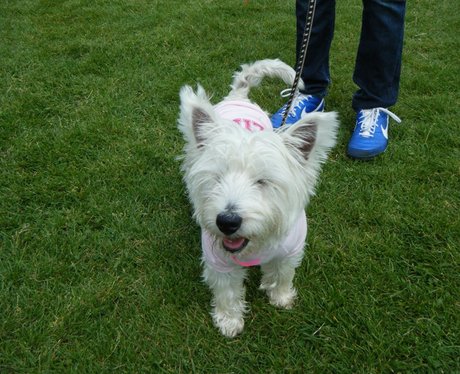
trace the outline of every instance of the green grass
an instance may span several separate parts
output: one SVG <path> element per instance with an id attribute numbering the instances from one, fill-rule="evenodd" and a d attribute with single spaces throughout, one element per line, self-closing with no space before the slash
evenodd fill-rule
<path id="1" fill-rule="evenodd" d="M 200 279 L 200 232 L 192 220 L 177 161 L 183 142 L 175 126 L 178 110 L 178 91 L 183 84 L 203 83 L 217 102 L 227 93 L 233 71 L 244 62 L 276 57 L 294 63 L 294 0 L 252 0 L 245 8 L 241 1 L 3 0 L 0 4 L 0 373 L 58 372 L 168 372 L 261 373 L 297 372 L 301 373 L 460 372 L 460 208 L 459 63 L 459 2 L 455 0 L 411 0 L 408 5 L 401 94 L 394 111 L 404 120 L 401 125 L 392 124 L 388 151 L 373 162 L 354 162 L 345 157 L 345 149 L 355 117 L 349 105 L 354 88 L 351 78 L 359 32 L 360 1 L 338 2 L 336 35 L 331 58 L 333 81 L 327 107 L 340 113 L 342 123 L 338 144 L 325 167 L 317 193 L 308 209 L 310 222 L 307 254 L 295 280 L 300 294 L 294 310 L 275 310 L 257 289 L 258 270 L 250 276 L 247 296 L 251 306 L 242 336 L 232 340 L 221 337 L 210 321 L 210 293 Z M 273 112 L 282 104 L 280 82 L 269 81 L 253 95 L 262 106 Z"/>

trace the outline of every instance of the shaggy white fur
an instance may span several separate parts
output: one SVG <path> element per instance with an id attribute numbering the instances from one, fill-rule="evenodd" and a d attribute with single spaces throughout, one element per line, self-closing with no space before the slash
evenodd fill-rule
<path id="1" fill-rule="evenodd" d="M 328 152 L 335 144 L 338 122 L 336 113 L 315 113 L 306 116 L 294 125 L 274 131 L 249 131 L 232 120 L 221 118 L 201 86 L 194 92 L 190 86 L 184 86 L 180 93 L 181 101 L 179 127 L 186 141 L 182 167 L 189 197 L 194 209 L 194 216 L 201 228 L 210 248 L 204 248 L 206 240 L 203 240 L 203 278 L 213 292 L 212 315 L 214 323 L 224 336 L 233 337 L 242 331 L 244 324 L 243 316 L 246 310 L 244 282 L 248 268 L 244 264 L 255 263 L 261 265 L 262 273 L 261 289 L 266 290 L 271 304 L 290 309 L 296 296 L 293 280 L 295 271 L 302 259 L 306 232 L 306 220 L 300 233 L 293 232 L 314 190 L 321 164 L 326 160 Z M 224 101 L 238 101 L 249 104 L 248 95 L 250 88 L 259 84 L 264 76 L 278 77 L 291 85 L 295 74 L 293 69 L 279 60 L 261 60 L 249 65 L 243 65 L 242 70 L 234 75 L 231 91 Z M 300 239 L 301 251 L 290 248 L 289 239 L 296 238 L 297 247 Z"/>

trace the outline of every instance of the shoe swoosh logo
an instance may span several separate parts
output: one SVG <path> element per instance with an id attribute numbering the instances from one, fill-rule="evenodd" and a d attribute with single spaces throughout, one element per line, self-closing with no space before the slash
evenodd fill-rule
<path id="1" fill-rule="evenodd" d="M 389 125 L 387 124 L 385 128 L 382 124 L 381 127 L 382 133 L 384 137 L 388 140 L 388 129 Z"/>
<path id="2" fill-rule="evenodd" d="M 319 109 L 321 105 L 321 101 L 319 105 L 318 103 L 318 105 L 315 109 L 311 111 L 307 111 L 307 109 L 305 106 L 302 110 L 300 116 L 300 118 L 305 118 L 303 117 L 311 113 L 319 111 L 321 111 L 322 113 L 323 109 L 319 110 Z"/>
<path id="3" fill-rule="evenodd" d="M 316 109 L 312 111 L 307 111 L 307 109 L 305 106 L 302 110 L 300 117 L 301 119 L 305 117 L 305 116 L 309 114 L 317 111 Z"/>
<path id="4" fill-rule="evenodd" d="M 301 111 L 300 117 L 301 119 L 305 117 L 308 113 L 306 110 L 306 108 L 305 106 L 302 110 L 302 113 Z"/>

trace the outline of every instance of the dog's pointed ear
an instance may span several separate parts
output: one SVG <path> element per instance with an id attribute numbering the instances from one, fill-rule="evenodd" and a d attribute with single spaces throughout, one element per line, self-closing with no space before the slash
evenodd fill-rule
<path id="1" fill-rule="evenodd" d="M 211 117 L 207 111 L 199 107 L 197 107 L 192 109 L 192 128 L 194 136 L 198 146 L 202 146 L 205 141 L 205 137 L 203 133 L 203 125 L 208 124 L 213 122 Z"/>
<path id="2" fill-rule="evenodd" d="M 196 94 L 190 86 L 183 86 L 180 92 L 180 109 L 179 128 L 184 135 L 185 140 L 190 143 L 200 147 L 206 142 L 206 127 L 215 123 L 215 116 L 212 104 L 211 104 L 207 95 L 202 87 L 198 85 Z"/>
<path id="3" fill-rule="evenodd" d="M 300 121 L 293 125 L 288 128 L 282 133 L 283 139 L 285 143 L 289 148 L 293 148 L 300 152 L 300 153 L 305 160 L 308 160 L 316 141 L 318 129 L 318 125 L 315 123 L 305 123 Z"/>
<path id="4" fill-rule="evenodd" d="M 308 115 L 281 133 L 284 138 L 285 143 L 290 147 L 294 147 L 298 150 L 305 160 L 309 161 L 313 159 L 323 163 L 329 152 L 336 142 L 337 131 L 339 123 L 335 112 L 322 113 L 316 112 Z"/>
<path id="5" fill-rule="evenodd" d="M 291 127 L 290 135 L 295 139 L 294 145 L 301 153 L 307 161 L 315 144 L 317 136 L 318 127 L 316 123 L 300 123 Z"/>

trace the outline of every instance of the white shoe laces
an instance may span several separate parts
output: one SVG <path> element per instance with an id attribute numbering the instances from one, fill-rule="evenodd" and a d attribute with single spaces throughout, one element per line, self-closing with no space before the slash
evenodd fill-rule
<path id="1" fill-rule="evenodd" d="M 381 111 L 388 115 L 398 123 L 401 123 L 401 119 L 393 113 L 387 109 L 380 107 L 368 109 L 361 110 L 362 114 L 361 127 L 360 132 L 360 136 L 367 138 L 372 137 L 374 133 L 377 126 L 377 121 Z"/>
<path id="2" fill-rule="evenodd" d="M 292 91 L 292 88 L 289 88 L 285 89 L 280 92 L 280 96 L 284 98 L 290 96 Z"/>
<path id="3" fill-rule="evenodd" d="M 300 108 L 300 104 L 302 100 L 306 99 L 308 100 L 313 95 L 308 95 L 302 94 L 301 95 L 299 91 L 296 91 L 291 105 L 291 109 L 289 115 L 291 115 L 296 112 L 295 111 L 296 108 Z M 289 88 L 285 89 L 280 92 L 280 96 L 284 98 L 284 97 L 288 97 L 291 95 L 292 89 L 293 88 Z M 283 107 L 285 111 L 286 109 L 285 107 L 287 104 Z"/>

